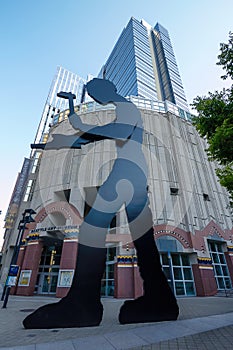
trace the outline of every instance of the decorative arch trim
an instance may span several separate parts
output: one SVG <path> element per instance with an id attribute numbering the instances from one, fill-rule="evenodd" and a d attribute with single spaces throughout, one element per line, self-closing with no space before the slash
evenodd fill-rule
<path id="1" fill-rule="evenodd" d="M 79 225 L 82 223 L 83 219 L 80 214 L 78 210 L 71 204 L 67 202 L 63 201 L 57 201 L 59 202 L 54 202 L 47 205 L 39 211 L 35 218 L 36 223 L 40 223 L 44 221 L 44 220 L 49 214 L 58 213 L 62 214 L 66 219 L 70 219 L 71 220 L 73 225 Z"/>
<path id="2" fill-rule="evenodd" d="M 155 240 L 160 237 L 167 235 L 177 239 L 182 245 L 185 248 L 193 248 L 192 242 L 191 239 L 191 233 L 189 232 L 187 232 L 179 228 L 168 225 L 158 225 L 154 227 L 154 232 Z"/>
<path id="3" fill-rule="evenodd" d="M 233 230 L 224 230 L 216 223 L 212 220 L 211 220 L 206 227 L 202 230 L 196 230 L 194 236 L 193 234 L 193 239 L 194 245 L 197 250 L 202 250 L 203 252 L 207 249 L 206 244 L 204 238 L 208 238 L 210 239 L 213 237 L 217 236 L 224 241 L 233 241 Z"/>

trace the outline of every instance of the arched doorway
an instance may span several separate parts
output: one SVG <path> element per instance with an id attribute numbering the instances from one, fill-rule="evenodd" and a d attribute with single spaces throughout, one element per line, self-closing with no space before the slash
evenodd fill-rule
<path id="1" fill-rule="evenodd" d="M 160 259 L 163 270 L 167 278 L 169 284 L 171 288 L 176 296 L 196 296 L 195 287 L 193 274 L 190 260 L 191 254 L 184 252 L 184 249 L 181 243 L 176 239 L 168 235 L 164 235 L 156 240 L 156 244 L 160 253 Z"/>
<path id="2" fill-rule="evenodd" d="M 83 221 L 77 209 L 72 205 L 67 202 L 58 201 L 49 204 L 45 207 L 37 214 L 36 221 L 38 225 L 36 228 L 39 233 L 40 242 L 43 246 L 40 258 L 37 272 L 37 276 L 34 291 L 35 294 L 44 295 L 56 295 L 59 275 L 59 272 L 61 268 L 61 257 L 65 254 L 63 251 L 64 243 L 63 245 L 64 239 L 71 235 L 69 232 L 72 228 L 76 230 L 74 234 L 76 236 L 77 227 Z M 73 258 L 75 261 L 75 253 Z"/>

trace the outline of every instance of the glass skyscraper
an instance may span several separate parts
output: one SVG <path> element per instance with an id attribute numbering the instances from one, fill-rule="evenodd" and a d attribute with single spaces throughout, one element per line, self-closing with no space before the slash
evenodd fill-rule
<path id="1" fill-rule="evenodd" d="M 48 133 L 51 124 L 54 116 L 61 111 L 69 108 L 68 100 L 57 97 L 57 93 L 60 91 L 64 91 L 71 92 L 76 95 L 76 99 L 73 103 L 77 104 L 81 103 L 82 96 L 85 80 L 81 78 L 76 74 L 71 72 L 58 65 L 57 70 L 51 85 L 47 99 L 45 103 L 43 111 L 39 125 L 37 131 L 35 138 L 34 143 L 38 143 L 42 142 Z"/>
<path id="2" fill-rule="evenodd" d="M 143 20 L 139 21 L 132 17 L 127 25 L 122 32 L 109 57 L 99 73 L 99 77 L 104 77 L 112 82 L 116 85 L 118 93 L 124 96 L 137 96 L 152 100 L 156 100 L 169 101 L 176 105 L 182 109 L 188 111 L 188 106 L 173 50 L 168 32 L 163 26 L 158 23 L 154 28 Z"/>
<path id="3" fill-rule="evenodd" d="M 37 131 L 35 136 L 34 143 L 46 143 L 48 138 L 49 130 L 54 121 L 54 117 L 58 115 L 62 111 L 69 108 L 69 103 L 67 99 L 59 98 L 57 95 L 58 92 L 63 91 L 71 92 L 76 95 L 76 99 L 74 101 L 74 105 L 80 104 L 82 101 L 83 95 L 85 91 L 84 86 L 86 82 L 84 79 L 62 67 L 58 65 L 56 73 L 51 84 L 50 88 L 43 110 L 42 114 Z M 23 201 L 27 202 L 31 197 L 35 182 L 34 176 L 39 166 L 40 160 L 42 154 L 42 150 L 32 149 L 30 154 L 31 164 L 31 172 L 29 176 Z"/>

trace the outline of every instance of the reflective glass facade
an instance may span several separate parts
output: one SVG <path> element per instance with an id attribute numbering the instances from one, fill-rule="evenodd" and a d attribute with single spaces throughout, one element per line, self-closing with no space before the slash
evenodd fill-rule
<path id="1" fill-rule="evenodd" d="M 56 114 L 65 109 L 69 107 L 67 100 L 57 97 L 57 93 L 60 91 L 65 91 L 74 93 L 76 96 L 75 104 L 79 104 L 81 101 L 83 90 L 83 88 L 85 81 L 77 75 L 67 70 L 60 66 L 57 69 L 56 74 L 52 82 L 47 99 L 45 104 L 40 122 L 35 138 L 34 143 L 38 143 L 43 142 L 44 136 L 48 133 L 50 125 L 55 114 Z"/>
<path id="2" fill-rule="evenodd" d="M 143 20 L 139 22 L 136 18 L 131 18 L 128 24 L 123 30 L 108 59 L 99 74 L 99 77 L 104 77 L 112 82 L 116 85 L 118 93 L 124 96 L 137 96 L 153 100 L 159 100 L 172 102 L 182 109 L 188 111 L 188 106 L 170 39 L 168 32 L 165 28 L 158 24 L 153 28 Z"/>
<path id="3" fill-rule="evenodd" d="M 175 57 L 173 49 L 171 43 L 168 31 L 161 25 L 158 22 L 155 27 L 151 32 L 151 37 L 152 45 L 154 53 L 156 66 L 159 82 L 159 86 L 162 100 L 167 100 L 175 104 L 184 110 L 188 110 L 188 106 L 185 95 L 181 79 Z"/>
<path id="4" fill-rule="evenodd" d="M 157 100 L 157 95 L 153 69 L 152 59 L 150 50 L 148 32 L 146 27 L 141 24 L 138 20 L 131 18 L 126 28 L 125 27 L 107 61 L 101 71 L 99 77 L 105 76 L 105 78 L 111 81 L 116 85 L 118 93 L 124 96 L 128 96 L 132 95 L 147 98 L 153 100 Z"/>

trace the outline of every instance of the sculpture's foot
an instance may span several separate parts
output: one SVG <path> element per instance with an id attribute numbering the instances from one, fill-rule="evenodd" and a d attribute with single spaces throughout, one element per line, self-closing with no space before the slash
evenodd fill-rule
<path id="1" fill-rule="evenodd" d="M 138 323 L 155 322 L 167 321 L 176 320 L 179 314 L 179 309 L 176 301 L 169 301 L 160 303 L 160 302 L 154 299 L 143 296 L 137 299 L 133 300 L 125 301 L 120 310 L 119 317 L 119 322 L 122 324 Z"/>
<path id="2" fill-rule="evenodd" d="M 102 319 L 103 311 L 103 307 L 100 301 L 93 303 L 90 302 L 86 303 L 74 303 L 71 301 L 67 301 L 64 297 L 60 302 L 46 305 L 39 308 L 34 312 L 28 316 L 23 320 L 23 324 L 26 329 L 40 329 L 63 328 L 83 327 L 98 326 Z"/>

